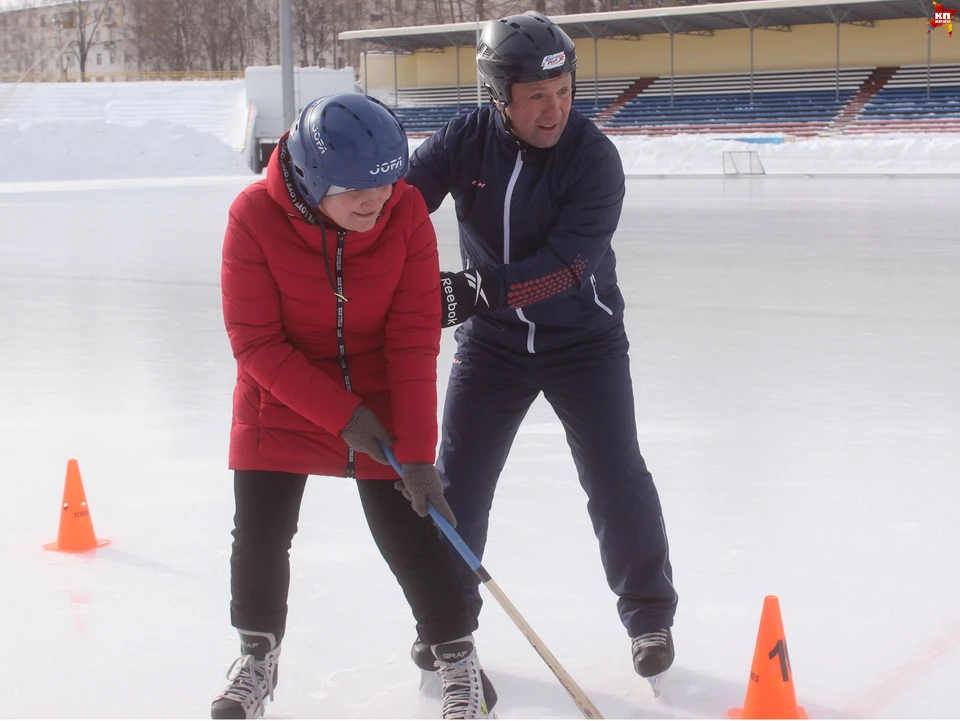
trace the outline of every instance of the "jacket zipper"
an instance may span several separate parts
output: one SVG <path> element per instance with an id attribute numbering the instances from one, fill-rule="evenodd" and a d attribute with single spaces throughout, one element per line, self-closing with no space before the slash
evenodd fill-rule
<path id="1" fill-rule="evenodd" d="M 518 151 L 514 169 L 507 187 L 504 204 L 503 226 L 504 230 L 503 263 L 510 264 L 510 208 L 513 192 L 522 167 L 522 151 Z M 518 308 L 516 312 L 519 318 L 528 325 L 527 348 L 529 353 L 534 354 L 535 324 L 524 316 L 522 309 Z"/>
<path id="2" fill-rule="evenodd" d="M 338 360 L 341 368 L 345 389 L 352 394 L 352 384 L 346 359 L 346 354 L 344 334 L 344 308 L 345 302 L 343 282 L 343 254 L 345 243 L 345 231 L 338 229 L 337 238 L 337 249 L 335 265 L 336 298 L 337 306 L 337 326 Z M 345 471 L 346 478 L 356 478 L 355 472 L 354 449 L 348 446 L 348 459 Z"/>

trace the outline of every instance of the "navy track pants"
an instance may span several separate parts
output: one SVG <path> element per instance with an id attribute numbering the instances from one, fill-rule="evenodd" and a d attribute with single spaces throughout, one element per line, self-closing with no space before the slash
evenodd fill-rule
<path id="1" fill-rule="evenodd" d="M 487 541 L 488 517 L 497 484 L 520 423 L 541 391 L 562 423 L 582 486 L 588 497 L 587 509 L 600 545 L 601 559 L 610 588 L 616 595 L 619 614 L 630 637 L 671 626 L 677 604 L 659 495 L 639 449 L 626 333 L 621 325 L 592 342 L 545 353 L 520 355 L 461 333 L 445 400 L 438 468 L 447 486 L 445 496 L 458 521 L 457 531 L 480 559 Z M 479 614 L 481 602 L 477 578 L 451 547 L 472 608 Z"/>

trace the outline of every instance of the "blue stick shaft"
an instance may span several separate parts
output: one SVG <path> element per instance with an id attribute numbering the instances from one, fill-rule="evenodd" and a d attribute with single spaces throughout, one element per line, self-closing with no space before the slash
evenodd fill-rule
<path id="1" fill-rule="evenodd" d="M 603 719 L 599 711 L 530 626 L 483 567 L 478 559 L 451 525 L 428 500 L 428 510 L 433 520 L 454 546 L 480 580 L 496 599 L 551 670 L 585 717 L 589 719 Z M 387 459 L 398 474 L 402 477 L 402 469 L 391 449 L 382 446 Z"/>
<path id="2" fill-rule="evenodd" d="M 486 578 L 480 571 L 481 563 L 446 518 L 441 515 L 428 500 L 428 512 L 436 524 L 457 550 L 472 570 L 480 577 L 481 581 L 485 582 Z M 396 472 L 402 477 L 402 470 L 391 449 L 387 447 L 383 447 L 386 457 Z"/>

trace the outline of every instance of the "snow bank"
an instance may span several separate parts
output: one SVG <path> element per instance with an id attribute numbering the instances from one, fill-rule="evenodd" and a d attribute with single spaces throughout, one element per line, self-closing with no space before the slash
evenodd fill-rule
<path id="1" fill-rule="evenodd" d="M 176 126 L 160 121 L 149 121 L 135 127 L 96 121 L 65 123 L 46 120 L 12 131 L 7 127 L 0 127 L 0 182 L 58 181 L 115 178 L 149 178 L 252 174 L 245 155 L 238 152 L 218 138 L 186 126 Z"/>
<path id="2" fill-rule="evenodd" d="M 626 172 L 633 174 L 672 175 L 695 174 L 723 174 L 722 151 L 756 151 L 767 174 L 935 174 L 960 173 L 960 136 L 941 134 L 914 134 L 855 136 L 836 138 L 816 138 L 791 140 L 775 136 L 734 136 L 728 135 L 698 136 L 685 135 L 655 138 L 627 136 L 611 136 L 620 151 Z"/>
<path id="3" fill-rule="evenodd" d="M 0 84 L 0 182 L 149 177 L 163 177 L 250 173 L 245 153 L 248 118 L 248 105 L 243 81 L 199 82 L 86 83 L 42 83 Z"/>
<path id="4" fill-rule="evenodd" d="M 243 80 L 216 82 L 172 82 L 0 85 L 0 183 L 232 175 L 251 173 L 243 149 L 250 119 Z M 767 175 L 840 174 L 960 174 L 960 136 L 947 134 L 850 136 L 839 138 L 791 139 L 775 136 L 726 134 L 660 137 L 612 136 L 629 175 L 718 175 L 723 172 L 722 151 L 756 151 Z M 423 141 L 411 140 L 411 150 Z"/>

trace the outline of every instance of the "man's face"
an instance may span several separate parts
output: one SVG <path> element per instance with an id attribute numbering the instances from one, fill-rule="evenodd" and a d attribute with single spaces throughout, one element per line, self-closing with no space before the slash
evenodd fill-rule
<path id="1" fill-rule="evenodd" d="M 572 87 L 572 76 L 568 74 L 554 79 L 527 83 L 518 83 L 511 86 L 512 101 L 506 108 L 506 113 L 511 122 L 513 133 L 522 140 L 535 147 L 542 148 L 552 148 L 559 140 L 568 120 L 573 98 Z"/>

